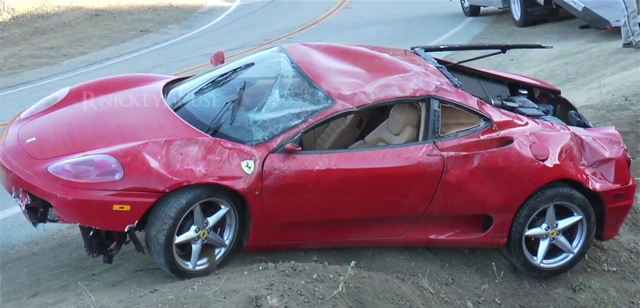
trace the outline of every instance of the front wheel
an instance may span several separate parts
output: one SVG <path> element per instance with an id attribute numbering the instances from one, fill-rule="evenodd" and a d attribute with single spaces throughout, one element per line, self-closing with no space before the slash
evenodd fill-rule
<path id="1" fill-rule="evenodd" d="M 474 17 L 479 16 L 481 10 L 481 6 L 474 5 L 470 5 L 468 0 L 460 0 L 462 10 L 466 17 Z"/>
<path id="2" fill-rule="evenodd" d="M 178 278 L 187 279 L 206 276 L 220 267 L 237 245 L 238 237 L 243 226 L 242 213 L 239 206 L 240 200 L 224 189 L 200 186 L 202 187 L 187 187 L 173 192 L 161 199 L 155 206 L 148 220 L 145 239 L 146 245 L 152 256 L 162 269 Z"/>
<path id="3" fill-rule="evenodd" d="M 555 186 L 538 192 L 532 196 L 516 214 L 510 232 L 506 250 L 510 260 L 515 266 L 532 276 L 541 278 L 559 275 L 569 271 L 577 265 L 584 257 L 588 251 L 594 238 L 596 225 L 594 212 L 590 203 L 581 193 L 567 186 Z"/>

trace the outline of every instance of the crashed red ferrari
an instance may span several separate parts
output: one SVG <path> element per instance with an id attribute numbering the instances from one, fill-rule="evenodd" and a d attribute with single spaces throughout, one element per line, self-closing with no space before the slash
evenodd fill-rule
<path id="1" fill-rule="evenodd" d="M 148 251 L 161 268 L 181 279 L 206 275 L 223 265 L 237 245 L 247 250 L 372 246 L 442 246 L 499 248 L 514 265 L 532 276 L 547 277 L 567 272 L 582 260 L 594 240 L 605 241 L 616 236 L 630 211 L 637 185 L 630 172 L 631 158 L 620 134 L 612 127 L 594 127 L 556 87 L 531 77 L 474 68 L 430 56 L 437 51 L 496 50 L 495 55 L 509 50 L 546 48 L 540 45 L 482 45 L 418 46 L 406 50 L 374 46 L 305 42 L 274 47 L 225 64 L 223 52 L 212 54 L 213 70 L 189 77 L 142 74 L 112 76 L 64 88 L 23 111 L 5 127 L 0 150 L 0 180 L 34 226 L 52 221 L 79 225 L 87 254 L 110 263 L 124 244 L 132 243 L 138 253 Z M 144 231 L 144 246 L 136 234 Z"/>

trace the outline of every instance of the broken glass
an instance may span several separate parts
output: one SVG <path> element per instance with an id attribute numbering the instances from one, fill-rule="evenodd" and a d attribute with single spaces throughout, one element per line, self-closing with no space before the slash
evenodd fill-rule
<path id="1" fill-rule="evenodd" d="M 205 73 L 181 81 L 172 86 L 166 97 L 167 103 L 172 107 L 179 98 L 189 102 L 175 112 L 188 123 L 203 132 L 211 131 L 211 124 L 216 117 L 228 117 L 231 113 L 223 107 L 226 102 L 235 99 L 240 86 L 246 81 L 246 88 L 243 94 L 242 103 L 239 107 L 234 121 L 224 121 L 213 136 L 245 144 L 255 145 L 264 142 L 301 123 L 316 113 L 331 106 L 335 101 L 315 84 L 295 66 L 281 47 L 274 47 L 230 63 Z M 256 64 L 234 74 L 227 82 L 215 85 L 206 92 L 196 95 L 194 89 L 198 88 L 216 76 L 223 74 L 248 63 Z"/>

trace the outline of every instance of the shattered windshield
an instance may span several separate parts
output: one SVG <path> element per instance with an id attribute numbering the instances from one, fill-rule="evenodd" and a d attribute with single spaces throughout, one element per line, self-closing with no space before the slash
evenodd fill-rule
<path id="1" fill-rule="evenodd" d="M 184 80 L 172 85 L 166 96 L 166 101 L 182 119 L 201 131 L 206 132 L 211 130 L 211 125 L 220 117 L 227 118 L 230 113 L 223 107 L 230 102 L 236 100 L 238 93 L 243 93 L 234 121 L 225 120 L 214 132 L 212 136 L 246 144 L 255 145 L 266 141 L 295 126 L 306 120 L 317 112 L 329 107 L 334 103 L 333 99 L 321 90 L 296 67 L 280 47 L 275 47 L 224 65 L 213 70 Z M 226 77 L 224 82 L 215 83 L 213 88 L 201 92 L 200 88 L 214 78 L 231 71 L 230 77 Z M 238 92 L 243 84 L 244 91 Z M 241 70 L 235 69 L 244 66 Z"/>

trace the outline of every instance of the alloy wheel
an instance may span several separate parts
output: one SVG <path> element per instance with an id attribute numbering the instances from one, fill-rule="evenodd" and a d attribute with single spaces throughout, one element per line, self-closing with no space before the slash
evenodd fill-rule
<path id="1" fill-rule="evenodd" d="M 522 241 L 523 248 L 526 257 L 529 262 L 538 268 L 550 270 L 559 268 L 571 261 L 579 250 L 580 251 L 587 241 L 587 221 L 584 214 L 576 205 L 565 202 L 556 202 L 543 207 L 534 214 L 527 224 Z"/>
<path id="2" fill-rule="evenodd" d="M 230 205 L 228 201 L 218 198 L 209 198 L 199 202 L 189 209 L 182 218 L 174 235 L 173 246 L 173 251 L 176 262 L 182 268 L 187 271 L 197 271 L 208 268 L 212 265 L 212 262 L 217 263 L 229 252 L 231 244 L 237 235 L 238 227 L 238 216 L 234 207 Z"/>

